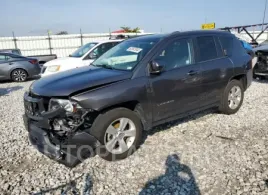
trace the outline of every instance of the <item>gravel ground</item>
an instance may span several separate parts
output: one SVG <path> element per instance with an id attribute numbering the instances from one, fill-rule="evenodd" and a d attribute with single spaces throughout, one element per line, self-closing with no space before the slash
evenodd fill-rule
<path id="1" fill-rule="evenodd" d="M 22 119 L 23 109 L 23 94 L 28 88 L 32 81 L 24 83 L 0 83 L 0 100 L 1 104 L 0 111 L 0 141 L 1 145 L 0 156 L 0 194 L 40 194 L 44 193 L 51 194 L 150 194 L 204 194 L 268 194 L 268 152 L 268 136 L 267 132 L 268 120 L 268 82 L 254 82 L 245 95 L 244 105 L 236 115 L 228 116 L 209 111 L 195 115 L 181 121 L 155 128 L 146 138 L 140 149 L 127 159 L 116 162 L 108 162 L 101 159 L 97 156 L 86 160 L 75 168 L 69 169 L 51 160 L 37 152 L 29 143 Z"/>

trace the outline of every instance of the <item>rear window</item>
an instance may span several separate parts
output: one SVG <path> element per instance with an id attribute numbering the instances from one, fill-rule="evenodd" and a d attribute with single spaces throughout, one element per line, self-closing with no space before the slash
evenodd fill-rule
<path id="1" fill-rule="evenodd" d="M 246 50 L 241 43 L 237 38 L 234 38 L 233 45 L 233 52 L 236 54 L 244 55 L 248 52 Z"/>
<path id="2" fill-rule="evenodd" d="M 202 37 L 197 37 L 197 41 L 199 53 L 199 62 L 210 60 L 218 58 L 217 51 L 215 43 L 214 38 L 213 36 L 204 36 Z"/>
<path id="3" fill-rule="evenodd" d="M 225 55 L 231 56 L 233 52 L 233 39 L 232 37 L 224 36 L 220 36 L 219 39 L 223 50 Z"/>
<path id="4" fill-rule="evenodd" d="M 12 50 L 12 53 L 17 55 L 21 55 L 21 52 L 17 50 Z"/>

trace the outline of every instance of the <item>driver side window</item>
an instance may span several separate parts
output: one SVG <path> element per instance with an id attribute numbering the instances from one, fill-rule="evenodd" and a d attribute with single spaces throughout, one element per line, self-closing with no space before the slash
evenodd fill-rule
<path id="1" fill-rule="evenodd" d="M 161 51 L 159 55 L 155 60 L 161 62 L 165 67 L 165 69 L 166 71 L 185 66 L 193 64 L 193 47 L 192 40 L 190 39 L 181 39 L 173 41 L 169 44 Z"/>

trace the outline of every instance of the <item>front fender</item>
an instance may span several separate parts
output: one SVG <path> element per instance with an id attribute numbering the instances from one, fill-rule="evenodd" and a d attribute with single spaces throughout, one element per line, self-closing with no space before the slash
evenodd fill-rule
<path id="1" fill-rule="evenodd" d="M 101 111 L 107 108 L 118 105 L 122 103 L 133 101 L 137 101 L 141 105 L 143 110 L 145 114 L 145 120 L 152 121 L 152 108 L 151 103 L 148 99 L 147 92 L 147 77 L 132 79 L 114 83 L 110 85 L 91 90 L 71 97 L 71 98 L 79 103 L 83 108 L 92 109 L 96 111 Z"/>

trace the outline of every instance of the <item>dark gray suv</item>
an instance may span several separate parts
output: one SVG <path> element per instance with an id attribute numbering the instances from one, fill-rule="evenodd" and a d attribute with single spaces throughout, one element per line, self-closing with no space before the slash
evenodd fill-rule
<path id="1" fill-rule="evenodd" d="M 0 53 L 0 80 L 5 80 L 10 79 L 16 82 L 22 82 L 27 80 L 27 78 L 31 78 L 31 77 L 39 75 L 41 71 L 41 67 L 39 65 L 38 60 L 31 58 L 24 57 L 22 56 L 9 53 Z"/>
<path id="2" fill-rule="evenodd" d="M 223 114 L 233 114 L 237 112 L 242 104 L 245 92 L 252 82 L 252 64 L 251 56 L 247 54 L 238 39 L 232 33 L 217 31 L 193 31 L 189 32 L 176 32 L 171 34 L 143 36 L 124 41 L 105 53 L 90 66 L 67 71 L 43 78 L 34 82 L 24 97 L 25 111 L 24 121 L 29 134 L 30 141 L 38 150 L 52 158 L 72 167 L 88 153 L 96 151 L 103 158 L 107 160 L 123 159 L 132 153 L 140 144 L 143 132 L 157 125 L 212 107 L 219 109 Z"/>

